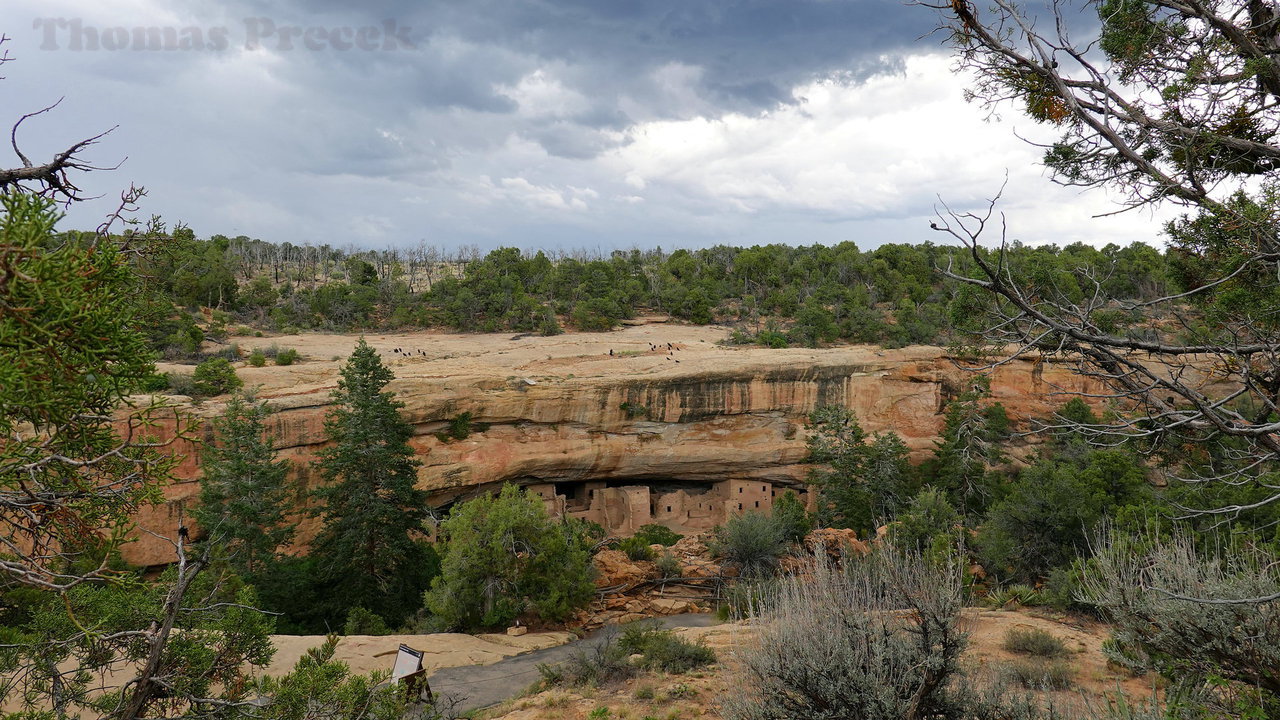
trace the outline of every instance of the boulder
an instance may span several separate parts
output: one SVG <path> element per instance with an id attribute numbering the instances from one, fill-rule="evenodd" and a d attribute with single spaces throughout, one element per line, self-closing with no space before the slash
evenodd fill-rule
<path id="1" fill-rule="evenodd" d="M 686 600 L 675 598 L 658 598 L 650 601 L 650 603 L 660 614 L 667 615 L 686 613 L 691 611 L 691 603 Z"/>
<path id="2" fill-rule="evenodd" d="M 710 554 L 701 535 L 686 535 L 669 548 L 676 557 L 681 558 L 709 557 Z"/>
<path id="3" fill-rule="evenodd" d="M 690 578 L 705 578 L 716 577 L 720 575 L 722 568 L 717 564 L 709 560 L 699 559 L 698 558 L 682 561 L 681 566 L 682 576 Z"/>
<path id="4" fill-rule="evenodd" d="M 650 573 L 644 568 L 629 559 L 624 552 L 616 550 L 604 550 L 594 555 L 593 562 L 597 571 L 595 583 L 598 588 L 631 588 L 647 580 Z"/>
<path id="5" fill-rule="evenodd" d="M 839 559 L 850 554 L 865 556 L 870 552 L 869 545 L 857 539 L 856 531 L 850 529 L 820 528 L 812 531 L 805 538 L 804 542 L 805 546 L 814 552 L 824 552 L 833 559 Z"/>

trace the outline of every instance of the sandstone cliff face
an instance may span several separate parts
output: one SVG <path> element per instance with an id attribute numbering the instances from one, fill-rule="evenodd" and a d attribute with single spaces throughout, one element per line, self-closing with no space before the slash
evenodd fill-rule
<path id="1" fill-rule="evenodd" d="M 894 431 L 903 437 L 918 461 L 928 455 L 942 425 L 941 411 L 947 399 L 971 385 L 973 376 L 955 367 L 939 348 L 919 347 L 891 350 L 860 346 L 815 350 L 777 350 L 714 346 L 722 332 L 713 328 L 646 326 L 610 333 L 537 338 L 416 334 L 368 338 L 398 374 L 391 388 L 406 405 L 403 414 L 416 430 L 412 444 L 422 465 L 418 481 L 437 505 L 503 482 L 607 481 L 631 485 L 660 481 L 716 482 L 733 479 L 757 479 L 779 484 L 801 483 L 807 473 L 804 419 L 823 404 L 852 408 L 866 431 Z M 297 478 L 309 487 L 317 481 L 311 465 L 324 440 L 323 429 L 338 362 L 314 360 L 289 368 L 240 368 L 242 378 L 276 409 L 270 424 L 282 457 L 292 460 Z M 1050 387 L 1073 389 L 1082 382 L 1062 369 L 1021 361 L 1000 369 L 992 377 L 993 396 L 1007 406 L 1014 421 L 1046 413 L 1064 399 L 1048 396 Z M 193 447 L 179 441 L 175 450 L 187 454 L 178 471 L 183 480 L 166 489 L 166 504 L 142 511 L 139 526 L 169 536 L 198 492 L 198 460 Z M 331 351 L 343 357 L 356 340 L 350 336 L 301 336 L 279 344 L 303 348 L 304 358 Z M 165 543 L 142 534 L 124 553 L 135 564 L 168 562 L 172 554 Z M 442 441 L 435 436 L 464 410 L 489 427 L 462 440 Z M 211 400 L 193 411 L 207 418 L 221 412 L 221 403 Z M 312 521 L 299 518 L 302 540 L 313 532 Z M 393 348 L 432 348 L 405 358 Z"/>

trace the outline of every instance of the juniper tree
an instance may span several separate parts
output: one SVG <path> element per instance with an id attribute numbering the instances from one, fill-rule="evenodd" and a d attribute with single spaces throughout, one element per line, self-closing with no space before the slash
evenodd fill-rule
<path id="1" fill-rule="evenodd" d="M 496 497 L 481 497 L 459 504 L 442 524 L 442 571 L 424 600 L 434 614 L 451 626 L 469 629 L 502 626 L 531 608 L 545 619 L 562 620 L 589 603 L 595 594 L 588 540 L 582 521 L 557 522 L 549 518 L 541 499 L 512 485 L 506 485 Z"/>
<path id="2" fill-rule="evenodd" d="M 1234 520 L 1280 499 L 1275 473 L 1280 454 L 1280 322 L 1275 311 L 1280 297 L 1280 73 L 1280 12 L 1275 3 L 1252 0 L 1112 0 L 1043 6 L 1011 0 L 933 2 L 962 68 L 973 72 L 969 95 L 990 108 L 1014 103 L 1058 138 L 1045 146 L 1044 163 L 1055 183 L 1106 190 L 1121 203 L 1116 211 L 1170 207 L 1184 213 L 1162 227 L 1173 287 L 1140 299 L 1113 282 L 1128 271 L 1118 260 L 1098 265 L 1074 263 L 1056 274 L 1009 243 L 995 200 L 978 212 L 944 212 L 933 228 L 966 246 L 966 266 L 947 265 L 942 273 L 968 287 L 975 302 L 965 314 L 964 327 L 983 336 L 997 363 L 1023 356 L 1057 357 L 1091 380 L 1094 397 L 1114 399 L 1121 412 L 1090 422 L 1059 416 L 1046 427 L 1072 431 L 1103 447 L 1129 442 L 1172 461 L 1169 476 L 1196 484 L 1257 490 L 1251 496 L 1185 509 Z M 1076 10 L 1091 10 L 1098 22 L 1080 21 Z"/>
<path id="3" fill-rule="evenodd" d="M 206 446 L 203 455 L 200 502 L 193 514 L 212 542 L 226 547 L 233 566 L 251 575 L 261 569 L 264 563 L 275 557 L 278 548 L 293 537 L 293 529 L 285 517 L 291 494 L 286 482 L 289 469 L 288 460 L 276 460 L 271 436 L 266 432 L 263 420 L 270 413 L 265 403 L 258 403 L 237 394 L 229 400 L 222 415 L 213 421 L 214 442 Z"/>
<path id="4" fill-rule="evenodd" d="M 820 490 L 819 521 L 828 525 L 854 528 L 866 532 L 874 529 L 879 521 L 890 518 L 910 496 L 912 480 L 906 447 L 895 433 L 890 432 L 869 437 L 862 429 L 852 411 L 835 405 L 817 409 L 808 420 L 813 432 L 808 439 L 809 461 L 822 465 L 810 471 L 809 482 Z"/>
<path id="5" fill-rule="evenodd" d="M 130 255 L 148 251 L 156 236 L 117 238 L 105 234 L 61 242 L 52 232 L 58 217 L 52 202 L 10 190 L 0 192 L 0 358 L 0 628 L 0 641 L 7 648 L 0 659 L 0 703 L 25 715 L 54 718 L 95 717 L 128 720 L 142 716 L 179 717 L 228 712 L 247 700 L 250 665 L 265 665 L 271 656 L 269 619 L 251 610 L 252 591 L 225 583 L 222 574 L 209 571 L 209 555 L 192 551 L 182 532 L 170 539 L 176 560 L 155 582 L 120 565 L 117 552 L 138 510 L 162 500 L 161 490 L 176 461 L 153 430 L 160 420 L 185 425 L 159 402 L 141 403 L 129 397 L 155 371 L 142 329 L 145 286 L 133 270 Z"/>
<path id="6" fill-rule="evenodd" d="M 1005 409 L 998 403 L 989 403 L 989 378 L 978 376 L 972 386 L 947 404 L 942 435 L 936 443 L 935 455 L 924 464 L 922 471 L 930 483 L 946 489 L 952 504 L 968 516 L 980 515 L 998 496 L 1000 478 L 990 469 L 1005 460 L 999 444 L 1007 437 L 1009 422 Z"/>
<path id="7" fill-rule="evenodd" d="M 395 377 L 379 356 L 362 338 L 341 370 L 337 388 L 332 395 L 336 405 L 325 421 L 326 437 L 333 445 L 321 451 L 318 467 L 325 483 L 313 493 L 320 506 L 313 512 L 321 518 L 324 525 L 312 545 L 311 555 L 321 577 L 331 583 L 332 599 L 341 611 L 360 606 L 377 613 L 393 624 L 418 607 L 433 564 L 430 551 L 419 542 L 428 514 L 427 493 L 415 487 L 418 463 L 408 442 L 413 430 L 398 412 L 403 406 L 386 387 Z"/>

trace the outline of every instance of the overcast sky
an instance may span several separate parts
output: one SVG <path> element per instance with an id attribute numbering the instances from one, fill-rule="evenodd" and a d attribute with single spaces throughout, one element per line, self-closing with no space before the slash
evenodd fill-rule
<path id="1" fill-rule="evenodd" d="M 1091 221 L 1090 215 L 1114 209 L 1105 198 L 1051 185 L 1038 163 L 1038 151 L 1014 137 L 1048 137 L 1013 108 L 994 119 L 962 98 L 965 84 L 931 30 L 932 12 L 897 0 L 448 0 L 377 2 L 227 0 L 223 2 L 3 0 L 0 23 L 15 61 L 4 66 L 0 107 L 10 119 L 66 96 L 58 110 L 24 124 L 19 143 L 32 158 L 46 157 L 76 139 L 119 125 L 88 157 L 104 165 L 127 158 L 120 170 L 84 178 L 84 189 L 113 196 L 132 181 L 148 188 L 144 212 L 187 223 L 202 237 L 218 233 L 284 241 L 382 247 L 430 242 L 446 247 L 599 248 L 853 241 L 867 249 L 886 242 L 943 241 L 927 227 L 940 197 L 954 207 L 972 208 L 1010 179 L 1004 204 L 1013 237 L 1035 243 L 1155 241 L 1158 222 L 1144 213 Z M 74 209 L 66 225 L 92 227 L 109 208 L 106 199 Z M 161 28 L 155 38 L 134 38 L 136 27 Z M 177 40 L 179 48 L 148 47 Z"/>

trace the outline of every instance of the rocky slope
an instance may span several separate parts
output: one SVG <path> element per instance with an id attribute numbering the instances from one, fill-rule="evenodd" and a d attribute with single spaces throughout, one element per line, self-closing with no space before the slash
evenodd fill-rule
<path id="1" fill-rule="evenodd" d="M 439 504 L 502 482 L 604 481 L 640 484 L 655 481 L 713 482 L 731 479 L 758 479 L 784 484 L 802 481 L 806 473 L 804 418 L 817 407 L 835 404 L 854 410 L 866 431 L 897 431 L 920 460 L 927 455 L 941 427 L 944 403 L 974 381 L 938 348 L 918 346 L 889 351 L 870 346 L 779 350 L 715 345 L 726 334 L 722 328 L 647 323 L 613 332 L 540 337 L 419 333 L 367 337 L 397 374 L 391 387 L 406 405 L 403 414 L 416 429 L 413 445 L 422 464 L 419 483 Z M 357 336 L 317 334 L 242 341 L 243 350 L 270 343 L 300 349 L 304 362 L 290 367 L 238 368 L 240 376 L 276 409 L 271 422 L 281 456 L 293 461 L 297 478 L 306 486 L 317 481 L 310 464 L 324 441 L 323 425 L 340 362 L 356 343 Z M 1027 360 L 1006 365 L 993 375 L 992 390 L 1015 421 L 1044 413 L 1063 401 L 1051 392 L 1079 388 L 1081 381 L 1062 368 Z M 195 445 L 179 439 L 174 450 L 187 456 L 177 471 L 182 480 L 166 488 L 167 503 L 140 513 L 139 526 L 170 536 L 198 492 L 198 452 Z M 158 565 L 171 559 L 168 544 L 144 534 L 125 551 L 130 562 Z M 463 439 L 437 438 L 464 411 L 488 427 Z M 222 410 L 216 398 L 192 409 L 197 417 L 211 417 Z M 304 519 L 301 536 L 305 539 L 310 528 Z"/>

